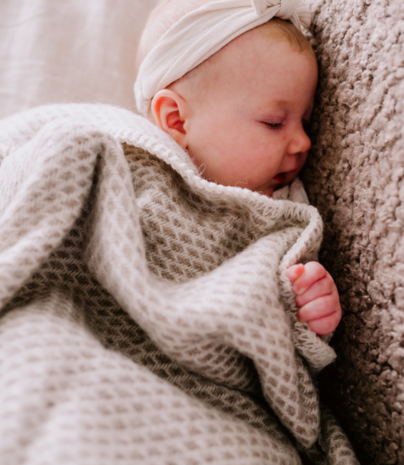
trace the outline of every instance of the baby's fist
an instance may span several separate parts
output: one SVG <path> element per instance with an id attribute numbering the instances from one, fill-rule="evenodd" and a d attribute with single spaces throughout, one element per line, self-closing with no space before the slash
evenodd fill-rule
<path id="1" fill-rule="evenodd" d="M 323 266 L 317 262 L 309 262 L 304 265 L 300 264 L 289 267 L 287 271 L 287 276 L 293 284 L 292 289 L 296 296 L 296 304 L 300 307 L 298 313 L 298 319 L 302 322 L 306 322 L 311 330 L 320 335 L 326 335 L 332 333 L 338 325 L 341 319 L 341 309 L 338 291 L 333 279 Z"/>

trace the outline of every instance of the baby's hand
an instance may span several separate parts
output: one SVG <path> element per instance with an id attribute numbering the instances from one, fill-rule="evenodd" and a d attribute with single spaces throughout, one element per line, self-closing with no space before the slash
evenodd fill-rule
<path id="1" fill-rule="evenodd" d="M 289 267 L 287 271 L 287 276 L 293 284 L 292 290 L 296 295 L 296 303 L 300 308 L 298 312 L 298 319 L 302 322 L 306 322 L 311 330 L 320 335 L 326 335 L 332 333 L 338 325 L 341 319 L 341 309 L 338 291 L 333 279 L 323 266 L 317 262 L 309 262 L 304 265 L 300 264 Z"/>

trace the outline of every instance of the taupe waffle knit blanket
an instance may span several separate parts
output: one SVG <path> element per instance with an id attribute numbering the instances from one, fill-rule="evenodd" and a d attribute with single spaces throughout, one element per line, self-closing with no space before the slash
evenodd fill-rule
<path id="1" fill-rule="evenodd" d="M 297 322 L 293 295 L 285 273 L 290 264 L 316 257 L 323 228 L 316 208 L 287 200 L 275 200 L 238 188 L 219 186 L 202 179 L 186 154 L 170 138 L 145 120 L 121 109 L 104 106 L 71 105 L 43 107 L 0 122 L 0 426 L 0 455 L 2 465 L 29 464 L 276 464 L 299 464 L 301 455 L 318 464 L 357 464 L 348 441 L 329 413 L 321 411 L 312 375 L 334 360 L 334 351 L 304 325 Z"/>

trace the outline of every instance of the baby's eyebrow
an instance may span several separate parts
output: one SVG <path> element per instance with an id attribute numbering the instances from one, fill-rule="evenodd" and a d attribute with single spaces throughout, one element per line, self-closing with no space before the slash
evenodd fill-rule
<path id="1" fill-rule="evenodd" d="M 285 106 L 289 104 L 290 104 L 290 102 L 289 100 L 281 99 L 274 99 L 276 100 L 272 100 L 269 102 L 263 102 L 262 107 L 264 109 L 273 107 L 278 106 Z"/>
<path id="2" fill-rule="evenodd" d="M 278 99 L 280 100 L 274 100 L 276 101 L 272 102 L 272 105 L 279 106 L 285 106 L 291 103 L 291 101 L 282 99 Z"/>
<path id="3" fill-rule="evenodd" d="M 280 107 L 287 107 L 294 106 L 296 102 L 294 102 L 292 98 L 291 100 L 285 99 L 275 99 L 269 102 L 263 102 L 260 108 L 265 111 L 273 108 Z M 310 112 L 313 110 L 314 102 L 311 102 L 307 110 Z"/>
<path id="4" fill-rule="evenodd" d="M 260 109 L 264 111 L 267 111 L 275 108 L 282 107 L 286 107 L 292 105 L 293 102 L 291 100 L 283 99 L 275 99 L 270 101 L 264 102 L 263 101 L 261 106 L 260 104 Z"/>

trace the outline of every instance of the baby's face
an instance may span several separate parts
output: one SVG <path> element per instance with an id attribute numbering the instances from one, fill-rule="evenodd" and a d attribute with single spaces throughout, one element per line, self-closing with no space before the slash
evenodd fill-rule
<path id="1" fill-rule="evenodd" d="M 305 127 L 310 118 L 317 81 L 317 65 L 313 55 L 294 50 L 286 40 L 266 37 L 260 32 L 252 31 L 237 38 L 217 54 L 213 81 L 201 98 L 190 105 L 189 118 L 185 121 L 186 139 L 186 149 L 205 178 L 222 185 L 243 187 L 270 196 L 278 188 L 289 183 L 295 178 L 305 162 L 311 143 L 305 131 Z"/>

